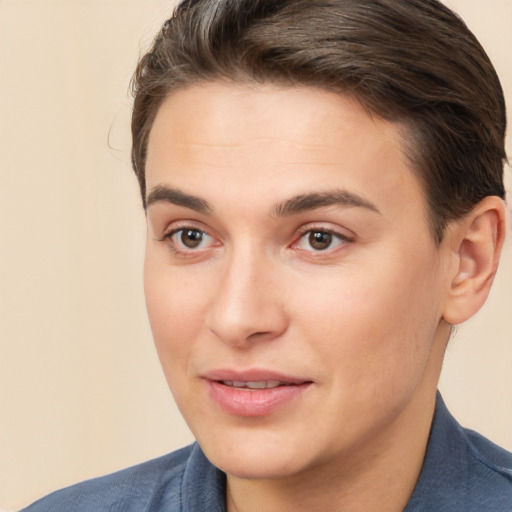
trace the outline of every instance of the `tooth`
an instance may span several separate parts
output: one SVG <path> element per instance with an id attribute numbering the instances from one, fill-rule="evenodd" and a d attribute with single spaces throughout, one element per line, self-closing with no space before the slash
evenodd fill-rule
<path id="1" fill-rule="evenodd" d="M 257 382 L 247 382 L 246 385 L 249 389 L 264 389 L 268 386 L 266 386 L 266 381 L 261 381 Z"/>
<path id="2" fill-rule="evenodd" d="M 221 381 L 224 385 L 237 388 L 258 389 L 272 389 L 283 385 L 287 385 L 286 383 L 279 381 L 234 381 L 225 380 Z"/>

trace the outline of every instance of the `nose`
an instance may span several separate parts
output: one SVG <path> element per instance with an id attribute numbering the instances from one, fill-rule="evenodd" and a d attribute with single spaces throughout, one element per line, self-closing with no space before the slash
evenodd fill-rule
<path id="1" fill-rule="evenodd" d="M 288 322 L 285 306 L 285 290 L 278 286 L 276 277 L 279 272 L 275 264 L 249 250 L 245 250 L 242 254 L 233 254 L 218 277 L 217 281 L 218 285 L 206 318 L 207 327 L 215 336 L 224 342 L 233 346 L 242 348 L 251 345 L 257 341 L 270 340 L 277 338 L 286 331 Z"/>

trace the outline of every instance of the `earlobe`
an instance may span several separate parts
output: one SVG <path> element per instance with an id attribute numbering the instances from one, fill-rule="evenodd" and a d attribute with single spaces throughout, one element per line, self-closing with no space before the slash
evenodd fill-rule
<path id="1" fill-rule="evenodd" d="M 443 317 L 446 322 L 453 325 L 460 324 L 474 315 L 484 304 L 488 296 L 497 269 L 506 231 L 506 207 L 504 201 L 495 196 L 489 196 L 484 199 L 463 219 L 459 222 L 451 235 L 457 258 L 457 266 L 454 274 L 450 279 L 448 295 L 444 310 Z"/>

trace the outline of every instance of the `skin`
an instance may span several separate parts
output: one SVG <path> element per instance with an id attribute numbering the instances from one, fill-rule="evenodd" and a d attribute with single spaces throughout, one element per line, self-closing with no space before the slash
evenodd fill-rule
<path id="1" fill-rule="evenodd" d="M 210 461 L 228 474 L 227 501 L 228 511 L 298 510 L 399 511 L 405 507 L 420 472 L 435 402 L 435 394 L 450 325 L 469 317 L 484 301 L 493 276 L 486 278 L 480 298 L 468 305 L 469 281 L 481 268 L 477 244 L 466 236 L 471 228 L 501 246 L 504 214 L 497 201 L 482 207 L 475 215 L 450 227 L 440 248 L 432 240 L 424 194 L 402 150 L 400 127 L 369 115 L 355 100 L 315 89 L 238 85 L 212 82 L 173 92 L 160 108 L 150 135 L 146 170 L 148 235 L 145 265 L 145 295 L 156 346 L 169 385 L 183 415 Z M 205 374 L 219 368 L 244 370 L 262 367 L 310 381 L 304 393 L 270 413 L 253 418 L 229 414 L 211 399 Z M 297 197 L 316 193 L 316 204 L 298 206 Z M 497 259 L 493 255 L 485 268 L 494 273 Z M 325 244 L 314 244 L 312 232 Z"/>

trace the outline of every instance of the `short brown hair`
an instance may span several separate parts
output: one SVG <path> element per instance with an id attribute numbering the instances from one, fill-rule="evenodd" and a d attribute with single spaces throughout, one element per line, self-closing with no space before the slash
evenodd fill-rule
<path id="1" fill-rule="evenodd" d="M 494 195 L 504 198 L 503 172 L 506 119 L 503 92 L 497 75 L 483 48 L 461 19 L 438 0 L 184 0 L 177 7 L 172 18 L 165 23 L 148 53 L 141 58 L 132 81 L 134 100 L 132 123 L 132 161 L 145 205 L 145 163 L 149 134 L 158 109 L 167 96 L 174 91 L 195 83 L 216 80 L 311 86 L 353 96 L 369 111 L 385 119 L 402 123 L 404 135 L 404 148 L 413 169 L 423 183 L 430 211 L 430 221 L 435 240 L 440 243 L 446 223 L 467 214 L 483 197 Z"/>

